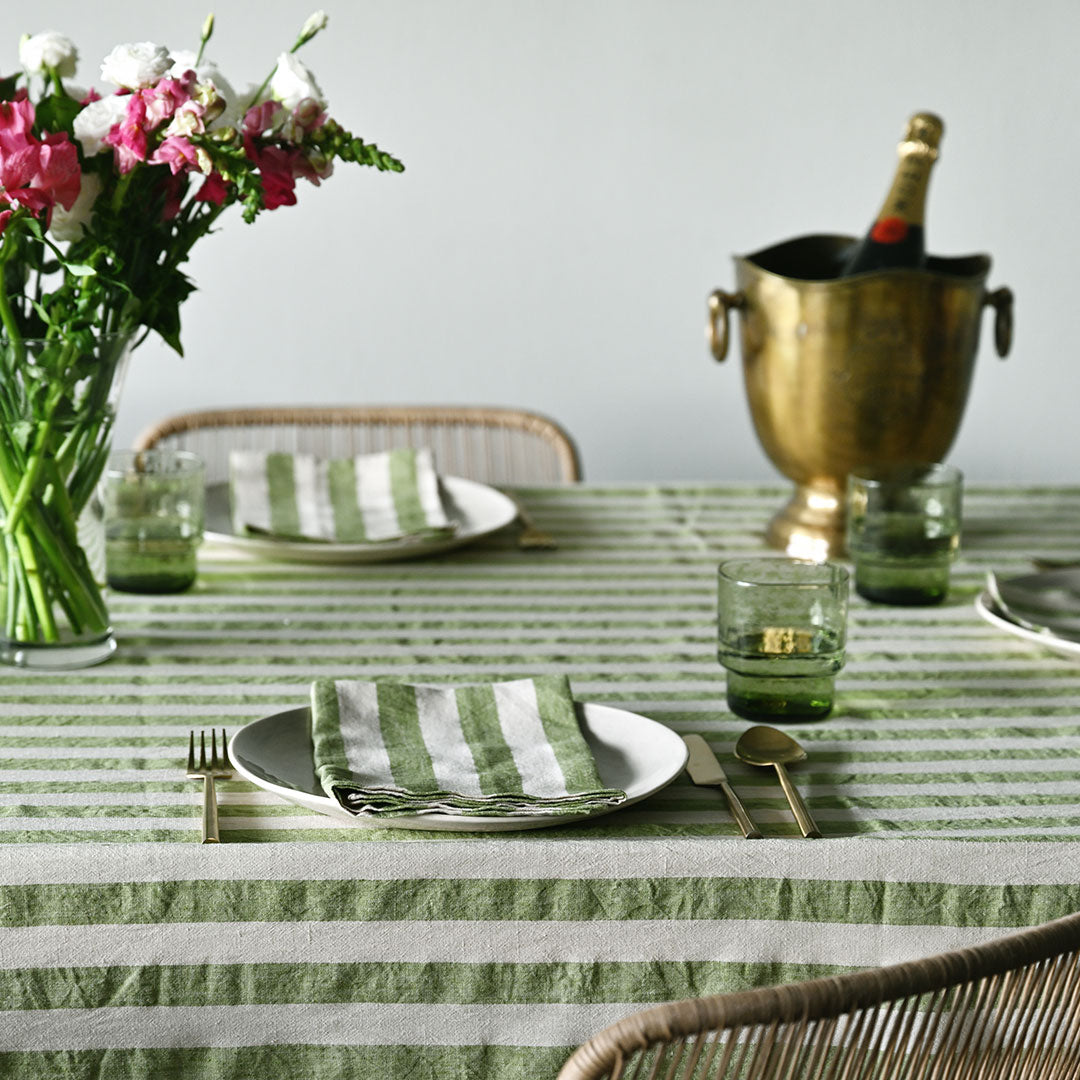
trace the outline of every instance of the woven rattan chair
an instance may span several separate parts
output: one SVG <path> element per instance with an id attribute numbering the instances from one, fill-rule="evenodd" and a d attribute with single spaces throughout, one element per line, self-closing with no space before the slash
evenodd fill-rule
<path id="1" fill-rule="evenodd" d="M 440 472 L 492 484 L 543 485 L 578 482 L 581 478 L 580 460 L 575 445 L 566 431 L 552 420 L 527 411 L 487 407 L 389 406 L 381 407 L 283 407 L 206 410 L 170 416 L 146 429 L 135 441 L 135 450 L 155 447 L 185 449 L 198 453 L 206 462 L 209 483 L 227 481 L 229 451 L 234 448 L 307 452 L 327 457 L 344 457 L 401 446 L 432 447 Z"/>
<path id="2" fill-rule="evenodd" d="M 1080 917 L 1080 913 L 974 947 L 902 964 L 787 985 L 678 1002 L 639 1012 L 599 1033 L 577 1050 L 559 1073 L 559 1080 L 692 1080 L 793 1080 L 812 1077 L 833 1080 L 1062 1080 L 1080 1076 Z"/>

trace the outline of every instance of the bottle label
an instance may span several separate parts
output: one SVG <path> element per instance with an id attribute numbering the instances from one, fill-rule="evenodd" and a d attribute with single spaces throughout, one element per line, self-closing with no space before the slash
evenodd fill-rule
<path id="1" fill-rule="evenodd" d="M 878 224 L 895 221 L 912 225 L 922 225 L 930 170 L 934 159 L 929 154 L 913 153 L 901 154 L 901 161 L 894 178 L 893 184 L 884 203 Z M 882 242 L 897 242 L 903 239 L 902 235 L 891 240 L 882 238 Z"/>
<path id="2" fill-rule="evenodd" d="M 871 231 L 871 238 L 875 243 L 884 244 L 894 244 L 902 242 L 908 234 L 909 229 L 908 223 L 898 216 L 888 216 L 880 219 L 875 223 Z"/>

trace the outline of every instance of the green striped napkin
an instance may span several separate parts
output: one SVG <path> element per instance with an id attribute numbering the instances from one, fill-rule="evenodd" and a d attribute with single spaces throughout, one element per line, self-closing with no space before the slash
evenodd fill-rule
<path id="1" fill-rule="evenodd" d="M 380 542 L 453 531 L 442 503 L 439 483 L 430 449 L 403 448 L 346 459 L 324 460 L 313 455 L 276 452 L 232 451 L 229 458 L 230 486 L 233 526 L 237 534 L 265 534 L 287 538 L 353 543 Z"/>
<path id="2" fill-rule="evenodd" d="M 604 787 L 579 724 L 566 676 L 546 677 L 455 687 L 317 679 L 312 685 L 311 727 L 316 771 L 324 790 L 350 812 L 386 816 L 426 812 L 451 815 L 500 816 L 566 815 L 588 813 L 622 803 L 625 792 Z"/>

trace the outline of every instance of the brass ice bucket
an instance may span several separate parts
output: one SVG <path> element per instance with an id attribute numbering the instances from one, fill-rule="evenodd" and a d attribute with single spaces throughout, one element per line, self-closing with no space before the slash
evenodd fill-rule
<path id="1" fill-rule="evenodd" d="M 820 559 L 843 552 L 845 476 L 856 466 L 943 461 L 957 434 L 968 396 L 979 339 L 981 314 L 987 304 L 995 309 L 995 343 L 999 357 L 1008 354 L 1012 336 L 1012 293 L 1005 287 L 989 293 L 985 285 L 992 262 L 987 255 L 928 259 L 926 269 L 883 271 L 849 277 L 837 277 L 853 237 L 810 234 L 735 259 L 737 292 L 714 291 L 709 299 L 708 338 L 714 358 L 724 360 L 728 347 L 730 310 L 739 310 L 746 387 L 756 433 L 772 463 L 796 484 L 795 494 L 767 525 L 767 542 L 796 556 Z"/>

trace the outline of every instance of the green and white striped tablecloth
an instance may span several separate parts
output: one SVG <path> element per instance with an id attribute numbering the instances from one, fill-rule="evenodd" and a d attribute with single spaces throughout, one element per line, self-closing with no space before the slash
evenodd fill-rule
<path id="1" fill-rule="evenodd" d="M 724 758 L 733 781 L 770 840 L 742 841 L 719 795 L 681 780 L 648 801 L 596 821 L 534 832 L 479 835 L 367 830 L 309 813 L 237 780 L 221 784 L 222 845 L 199 845 L 199 791 L 181 772 L 190 727 L 228 727 L 305 703 L 312 676 L 456 683 L 566 672 L 579 699 L 620 706 L 705 737 L 724 755 L 747 724 L 728 714 L 714 643 L 715 563 L 726 554 L 762 551 L 762 526 L 784 495 L 780 488 L 588 487 L 522 491 L 539 524 L 560 537 L 558 552 L 519 552 L 512 530 L 442 558 L 373 567 L 282 566 L 204 556 L 196 590 L 176 597 L 110 596 L 121 652 L 106 666 L 66 675 L 0 672 L 0 1076 L 25 1077 L 507 1078 L 553 1076 L 574 1045 L 605 1024 L 647 1004 L 906 959 L 980 941 L 1080 909 L 1080 665 L 987 626 L 971 608 L 986 570 L 1026 573 L 1029 554 L 1078 555 L 1080 489 L 973 489 L 966 494 L 964 552 L 946 605 L 921 611 L 851 603 L 849 655 L 832 717 L 794 730 L 811 756 L 792 773 L 829 839 L 802 841 L 773 779 Z"/>

